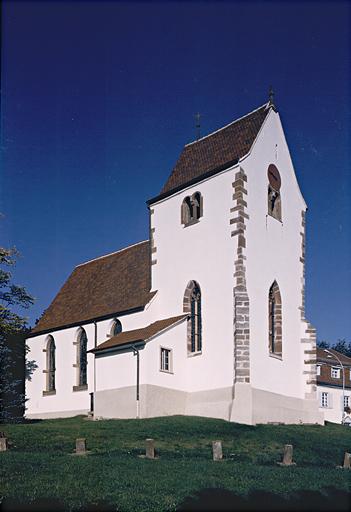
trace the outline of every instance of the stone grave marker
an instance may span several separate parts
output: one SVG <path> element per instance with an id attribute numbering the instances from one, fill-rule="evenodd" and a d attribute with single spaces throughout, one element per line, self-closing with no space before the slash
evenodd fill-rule
<path id="1" fill-rule="evenodd" d="M 222 442 L 219 440 L 215 440 L 217 441 L 212 441 L 212 445 L 213 459 L 215 461 L 222 460 L 223 456 L 222 447 Z"/>

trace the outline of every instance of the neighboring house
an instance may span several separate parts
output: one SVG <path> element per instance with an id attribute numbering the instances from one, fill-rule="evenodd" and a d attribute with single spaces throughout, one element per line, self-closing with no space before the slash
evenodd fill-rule
<path id="1" fill-rule="evenodd" d="M 328 349 L 328 352 L 321 348 L 317 348 L 317 381 L 318 395 L 320 411 L 324 413 L 324 420 L 341 424 L 343 413 L 347 424 L 351 421 L 350 413 L 345 411 L 345 409 L 351 408 L 351 358 L 343 354 L 332 349 Z M 343 370 L 344 372 L 344 392 L 343 389 Z M 333 357 L 334 353 L 337 357 Z M 337 358 L 341 361 L 341 365 Z"/>
<path id="2" fill-rule="evenodd" d="M 150 228 L 148 240 L 77 266 L 32 332 L 28 344 L 39 368 L 27 385 L 28 408 L 27 417 L 58 417 L 90 412 L 96 417 L 113 418 L 149 417 L 174 414 L 201 415 L 250 424 L 269 422 L 324 422 L 318 408 L 316 378 L 316 334 L 305 318 L 304 307 L 305 267 L 305 219 L 306 205 L 299 188 L 278 112 L 271 99 L 268 103 L 220 129 L 186 146 L 159 195 L 148 201 Z"/>

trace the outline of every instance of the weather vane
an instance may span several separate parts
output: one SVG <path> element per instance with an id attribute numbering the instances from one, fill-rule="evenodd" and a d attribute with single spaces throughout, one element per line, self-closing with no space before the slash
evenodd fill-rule
<path id="1" fill-rule="evenodd" d="M 199 140 L 200 138 L 200 122 L 201 114 L 198 112 L 197 112 L 194 117 L 196 121 L 195 127 L 196 129 L 196 139 Z"/>

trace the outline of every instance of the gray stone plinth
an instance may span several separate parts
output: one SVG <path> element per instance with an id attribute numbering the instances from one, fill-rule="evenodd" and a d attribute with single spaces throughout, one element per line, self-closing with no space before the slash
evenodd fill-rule
<path id="1" fill-rule="evenodd" d="M 345 452 L 344 459 L 344 461 L 343 468 L 347 469 L 351 469 L 351 453 Z"/>
<path id="2" fill-rule="evenodd" d="M 222 442 L 218 440 L 212 442 L 213 460 L 215 461 L 222 460 L 223 456 L 222 447 Z"/>
<path id="3" fill-rule="evenodd" d="M 146 440 L 146 458 L 150 459 L 154 459 L 155 457 L 154 439 L 149 438 L 147 439 Z"/>
<path id="4" fill-rule="evenodd" d="M 283 461 L 279 463 L 278 464 L 282 466 L 286 466 L 295 465 L 295 463 L 293 461 L 293 445 L 287 444 L 284 447 Z"/>
<path id="5" fill-rule="evenodd" d="M 86 439 L 84 438 L 77 438 L 76 441 L 76 454 L 85 454 L 86 452 Z"/>
<path id="6" fill-rule="evenodd" d="M 7 451 L 8 449 L 8 441 L 6 437 L 0 437 L 0 451 Z"/>

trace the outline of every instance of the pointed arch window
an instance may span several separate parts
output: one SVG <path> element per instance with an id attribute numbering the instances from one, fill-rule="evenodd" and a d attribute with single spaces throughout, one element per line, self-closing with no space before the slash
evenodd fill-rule
<path id="1" fill-rule="evenodd" d="M 78 388 L 86 388 L 87 386 L 87 338 L 86 331 L 81 327 L 78 334 L 77 345 L 77 374 Z"/>
<path id="2" fill-rule="evenodd" d="M 110 336 L 115 336 L 120 333 L 122 332 L 122 325 L 119 319 L 114 319 L 111 329 Z"/>
<path id="3" fill-rule="evenodd" d="M 47 342 L 46 349 L 46 378 L 47 376 L 46 385 L 46 391 L 49 393 L 54 393 L 56 390 L 55 376 L 56 368 L 55 358 L 56 352 L 56 348 L 54 338 L 50 335 Z"/>
<path id="4" fill-rule="evenodd" d="M 269 318 L 269 352 L 280 357 L 282 356 L 282 305 L 281 296 L 278 284 L 275 280 L 270 288 L 269 293 L 269 306 L 268 310 Z"/>
<path id="5" fill-rule="evenodd" d="M 199 220 L 203 215 L 203 200 L 202 196 L 200 192 L 195 192 L 192 196 L 188 196 L 183 200 L 181 208 L 181 222 L 185 227 L 199 221 Z"/>
<path id="6" fill-rule="evenodd" d="M 267 171 L 268 181 L 269 181 L 268 188 L 268 215 L 272 216 L 281 222 L 282 220 L 281 195 L 280 193 L 281 183 L 281 179 L 280 174 L 277 168 L 274 164 L 270 164 Z"/>
<path id="7" fill-rule="evenodd" d="M 196 281 L 190 281 L 186 289 L 184 297 L 184 312 L 189 313 L 187 329 L 187 338 L 188 354 L 201 353 L 202 349 L 202 322 L 201 299 L 201 292 L 200 287 Z"/>

